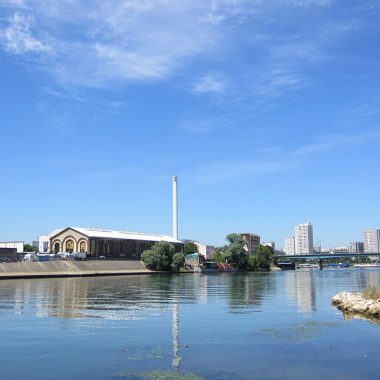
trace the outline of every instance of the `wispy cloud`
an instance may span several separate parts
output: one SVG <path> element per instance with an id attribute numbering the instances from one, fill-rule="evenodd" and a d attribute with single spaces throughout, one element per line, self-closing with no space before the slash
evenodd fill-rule
<path id="1" fill-rule="evenodd" d="M 360 133 L 348 134 L 332 134 L 319 137 L 316 141 L 312 142 L 294 150 L 293 153 L 295 155 L 308 155 L 316 153 L 323 151 L 330 150 L 339 147 L 349 146 L 373 140 L 376 140 L 380 138 L 380 130 L 376 130 L 374 131 L 365 131 Z"/>
<path id="2" fill-rule="evenodd" d="M 241 160 L 223 160 L 208 163 L 197 168 L 194 176 L 193 177 L 197 183 L 207 184 L 228 183 L 228 181 L 236 179 L 252 178 L 254 176 L 270 173 L 274 173 L 279 171 L 288 170 L 293 164 L 289 162 L 279 161 Z"/>
<path id="3" fill-rule="evenodd" d="M 49 72 L 63 83 L 90 86 L 107 86 L 126 81 L 147 81 L 164 79 L 195 57 L 204 56 L 230 45 L 231 32 L 228 28 L 234 25 L 239 25 L 262 12 L 285 6 L 307 7 L 329 5 L 329 0 L 289 0 L 281 1 L 273 0 L 265 2 L 261 0 L 215 0 L 208 2 L 201 0 L 182 1 L 170 0 L 112 0 L 108 1 L 92 0 L 90 8 L 87 1 L 31 0 L 4 0 L 0 5 L 4 11 L 3 19 L 0 23 L 2 49 L 21 57 L 28 53 L 38 54 L 42 63 L 39 67 Z M 224 91 L 226 85 L 217 76 L 210 74 L 194 86 L 194 92 L 220 93 Z"/>
<path id="4" fill-rule="evenodd" d="M 226 85 L 225 81 L 220 74 L 209 74 L 202 77 L 193 85 L 192 90 L 193 92 L 201 94 L 220 95 L 224 93 L 226 89 Z"/>
<path id="5" fill-rule="evenodd" d="M 220 36 L 216 25 L 202 19 L 209 7 L 201 2 L 182 2 L 161 0 L 153 1 L 92 1 L 90 12 L 84 2 L 64 2 L 51 0 L 48 4 L 43 0 L 29 1 L 25 0 L 23 11 L 18 4 L 14 4 L 14 12 L 9 2 L 6 9 L 8 16 L 1 29 L 2 45 L 8 52 L 21 56 L 29 52 L 39 52 L 44 62 L 42 68 L 48 71 L 62 82 L 91 86 L 103 86 L 120 81 L 141 80 L 155 80 L 165 78 L 182 65 L 186 59 L 202 54 L 208 53 L 217 47 Z M 45 54 L 48 49 L 49 55 Z"/>
<path id="6" fill-rule="evenodd" d="M 332 134 L 320 136 L 311 142 L 292 150 L 285 151 L 272 147 L 266 152 L 265 157 L 254 159 L 239 159 L 233 158 L 229 160 L 212 161 L 203 165 L 196 167 L 191 175 L 197 183 L 212 185 L 223 183 L 227 183 L 232 180 L 241 179 L 244 183 L 244 178 L 250 179 L 254 177 L 266 175 L 275 175 L 281 172 L 293 170 L 302 167 L 305 161 L 305 156 L 312 156 L 321 152 L 344 147 L 354 146 L 366 142 L 380 139 L 380 131 L 365 131 L 365 132 L 353 134 Z"/>
<path id="7" fill-rule="evenodd" d="M 267 72 L 263 73 L 261 77 L 257 78 L 256 82 L 254 85 L 254 90 L 257 95 L 267 98 L 274 99 L 280 96 L 284 93 L 292 92 L 296 90 L 299 90 L 307 86 L 311 83 L 312 80 L 300 73 L 293 72 L 280 69 L 272 69 Z"/>
<path id="8" fill-rule="evenodd" d="M 30 15 L 26 15 L 16 12 L 9 20 L 8 26 L 0 31 L 0 43 L 4 49 L 10 52 L 18 54 L 31 53 L 39 53 L 51 50 L 51 45 L 36 38 L 32 34 L 31 27 L 34 22 L 34 18 Z"/>

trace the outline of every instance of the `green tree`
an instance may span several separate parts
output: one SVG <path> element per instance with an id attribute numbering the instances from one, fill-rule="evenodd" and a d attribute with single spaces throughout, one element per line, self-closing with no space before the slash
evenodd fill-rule
<path id="1" fill-rule="evenodd" d="M 38 247 L 36 247 L 32 245 L 28 244 L 24 244 L 23 250 L 25 251 L 23 252 L 38 252 Z"/>
<path id="2" fill-rule="evenodd" d="M 247 269 L 253 271 L 257 270 L 258 269 L 257 264 L 257 260 L 256 256 L 252 255 L 249 255 L 247 258 Z"/>
<path id="3" fill-rule="evenodd" d="M 266 246 L 260 245 L 256 250 L 253 256 L 250 257 L 248 261 L 248 268 L 252 270 L 270 270 L 270 266 L 273 260 L 273 251 L 270 247 Z"/>
<path id="4" fill-rule="evenodd" d="M 218 262 L 224 262 L 226 261 L 226 257 L 225 259 L 224 254 L 225 250 L 226 252 L 227 246 L 223 246 L 225 247 L 216 247 L 214 252 L 213 261 Z"/>
<path id="5" fill-rule="evenodd" d="M 157 270 L 157 269 L 159 265 L 159 257 L 155 251 L 151 249 L 143 252 L 141 258 L 147 268 L 153 270 Z"/>
<path id="6" fill-rule="evenodd" d="M 244 238 L 240 235 L 235 233 L 231 233 L 226 236 L 226 240 L 230 243 L 226 248 L 224 252 L 224 256 L 227 262 L 233 264 L 240 269 L 246 269 L 247 265 L 247 259 L 246 242 Z"/>
<path id="7" fill-rule="evenodd" d="M 246 246 L 246 241 L 242 235 L 235 233 L 231 233 L 226 236 L 226 240 L 231 244 L 235 243 L 244 246 L 242 247 Z"/>
<path id="8" fill-rule="evenodd" d="M 180 269 L 184 267 L 185 261 L 185 255 L 181 253 L 176 253 L 173 255 L 171 267 L 173 272 L 179 272 Z"/>
<path id="9" fill-rule="evenodd" d="M 230 244 L 226 251 L 224 253 L 224 258 L 225 256 L 227 262 L 235 265 L 237 268 L 242 269 L 246 269 L 247 263 L 247 253 L 243 245 L 235 242 L 235 243 Z"/>
<path id="10" fill-rule="evenodd" d="M 186 241 L 184 244 L 184 253 L 185 255 L 194 253 L 198 253 L 199 252 L 198 247 L 193 241 Z"/>
<path id="11" fill-rule="evenodd" d="M 149 250 L 144 251 L 142 255 L 142 260 L 147 267 L 152 270 L 163 271 L 171 271 L 172 267 L 172 263 L 173 257 L 175 251 L 173 245 L 164 241 L 162 241 L 157 243 Z"/>

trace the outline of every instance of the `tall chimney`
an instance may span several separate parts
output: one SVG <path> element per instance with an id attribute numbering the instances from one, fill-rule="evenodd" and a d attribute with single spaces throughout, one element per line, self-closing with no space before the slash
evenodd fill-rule
<path id="1" fill-rule="evenodd" d="M 173 176 L 172 180 L 173 190 L 173 238 L 177 240 L 178 240 L 178 197 L 177 190 L 178 192 L 177 181 L 177 176 Z"/>

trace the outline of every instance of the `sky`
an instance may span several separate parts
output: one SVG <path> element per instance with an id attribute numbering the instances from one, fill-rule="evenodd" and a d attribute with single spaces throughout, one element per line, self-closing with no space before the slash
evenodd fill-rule
<path id="1" fill-rule="evenodd" d="M 380 2 L 373 0 L 91 0 L 0 0 L 0 206 L 0 241 L 21 240 L 28 242 L 59 227 L 76 226 L 167 234 L 171 235 L 171 177 L 178 174 L 179 188 L 179 236 L 209 244 L 222 245 L 227 234 L 233 232 L 257 232 L 263 241 L 273 241 L 281 249 L 285 237 L 293 235 L 296 223 L 312 222 L 315 240 L 327 247 L 346 245 L 351 241 L 362 240 L 362 231 L 380 227 L 379 177 L 380 109 Z"/>

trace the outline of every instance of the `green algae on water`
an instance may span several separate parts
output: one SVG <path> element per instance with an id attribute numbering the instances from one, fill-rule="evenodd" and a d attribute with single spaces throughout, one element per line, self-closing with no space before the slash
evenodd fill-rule
<path id="1" fill-rule="evenodd" d="M 174 371 L 163 371 L 158 370 L 154 371 L 131 371 L 115 374 L 112 379 L 119 379 L 140 380 L 203 380 L 203 377 L 190 373 L 182 373 Z"/>
<path id="2" fill-rule="evenodd" d="M 273 328 L 263 329 L 259 331 L 259 334 L 276 339 L 280 340 L 299 341 L 306 339 L 316 338 L 323 334 L 325 329 L 338 326 L 338 324 L 330 322 L 307 321 L 307 322 L 299 324 L 294 325 L 286 328 Z"/>

